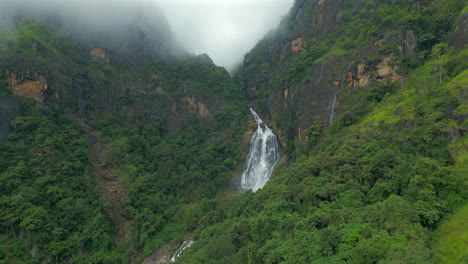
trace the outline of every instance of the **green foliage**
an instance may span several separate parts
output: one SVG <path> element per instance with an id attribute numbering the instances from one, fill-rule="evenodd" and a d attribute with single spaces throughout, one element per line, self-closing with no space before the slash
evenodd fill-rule
<path id="1" fill-rule="evenodd" d="M 64 35 L 64 33 L 58 33 L 56 29 L 49 25 L 45 24 L 39 24 L 31 22 L 23 22 L 16 27 L 16 32 L 9 32 L 2 35 L 0 33 L 0 43 L 6 43 L 4 50 L 9 51 L 31 54 L 43 59 L 48 59 L 49 54 L 52 50 L 57 52 L 63 58 L 73 62 L 83 64 L 84 62 L 76 48 Z"/>
<path id="2" fill-rule="evenodd" d="M 440 42 L 448 42 L 448 37 L 447 33 L 451 30 L 454 22 L 464 5 L 464 1 L 456 0 L 444 1 L 437 0 L 433 1 L 429 1 L 428 5 L 423 5 L 421 12 L 415 12 L 411 1 L 390 1 L 375 8 L 371 1 L 366 2 L 366 7 L 356 14 L 356 12 L 345 11 L 342 19 L 346 22 L 346 27 L 341 27 L 332 34 L 333 38 L 342 38 L 338 45 L 343 49 L 349 51 L 368 43 L 370 39 L 375 41 L 380 34 L 395 30 L 410 30 L 416 33 L 420 52 L 427 55 L 432 46 Z M 349 8 L 354 7 L 350 4 Z"/>
<path id="3" fill-rule="evenodd" d="M 345 1 L 345 8 L 340 15 L 341 26 L 325 38 L 307 39 L 304 51 L 294 54 L 287 50 L 277 60 L 268 61 L 269 49 L 281 41 L 273 31 L 247 55 L 248 66 L 233 81 L 225 70 L 195 57 L 148 62 L 136 70 L 131 65 L 103 64 L 87 61 L 74 46 L 49 26 L 32 23 L 20 24 L 16 33 L 0 32 L 0 51 L 30 56 L 48 65 L 57 55 L 71 66 L 85 72 L 96 87 L 89 87 L 85 77 L 78 83 L 95 106 L 95 89 L 110 89 L 110 80 L 121 78 L 126 81 L 153 80 L 158 91 L 138 87 L 133 94 L 122 96 L 117 103 L 119 110 L 95 121 L 96 126 L 109 143 L 112 168 L 119 172 L 126 189 L 124 204 L 137 247 L 145 256 L 167 243 L 178 243 L 187 232 L 194 232 L 198 242 L 179 259 L 180 263 L 431 263 L 436 261 L 466 260 L 461 249 L 462 243 L 454 234 L 461 228 L 465 206 L 449 220 L 440 224 L 443 219 L 466 202 L 467 148 L 467 136 L 460 133 L 467 125 L 466 89 L 467 85 L 467 50 L 456 53 L 448 47 L 448 32 L 464 3 L 460 0 L 422 1 L 423 7 L 418 13 L 413 8 L 412 1 L 394 0 L 378 5 L 373 1 Z M 89 165 L 89 142 L 78 124 L 53 107 L 24 104 L 21 117 L 11 123 L 14 129 L 9 142 L 0 144 L 0 263 L 127 263 L 129 252 L 122 252 L 122 240 L 117 250 L 112 226 L 104 213 L 105 208 L 96 189 L 96 177 Z M 346 66 L 364 58 L 371 65 L 387 53 L 395 54 L 402 74 L 408 77 L 404 83 L 375 82 L 364 88 L 356 88 L 341 95 L 339 117 L 325 132 L 320 121 L 303 130 L 306 141 L 289 144 L 285 152 L 291 160 L 278 166 L 273 180 L 264 188 L 254 193 L 248 191 L 232 199 L 218 199 L 217 191 L 242 165 L 242 152 L 238 144 L 246 125 L 247 105 L 235 83 L 253 79 L 257 85 L 257 103 L 266 101 L 272 92 L 291 88 L 290 98 L 296 98 L 298 88 L 311 82 L 309 74 L 314 65 L 323 64 L 331 56 L 346 56 Z M 181 131 L 169 124 L 171 115 L 140 120 L 150 112 L 136 113 L 132 107 L 140 103 L 142 98 L 169 98 L 166 103 L 192 96 L 206 101 L 218 111 L 213 112 L 214 125 L 208 125 L 187 115 L 180 123 Z M 395 43 L 383 44 L 362 58 L 358 53 L 387 33 L 394 37 L 407 30 L 414 32 L 419 40 L 416 56 L 404 58 Z M 436 258 L 429 247 L 433 229 L 441 242 L 434 244 Z M 291 118 L 278 123 L 278 127 L 286 130 L 294 126 Z M 79 110 L 74 98 L 68 98 L 67 109 Z M 289 28 L 296 28 L 304 21 L 285 20 Z M 0 95 L 10 95 L 5 84 L 0 82 Z M 364 9 L 352 9 L 362 3 Z"/>
<path id="4" fill-rule="evenodd" d="M 114 240 L 109 234 L 113 228 L 102 212 L 103 208 L 99 201 L 95 178 L 90 169 L 88 162 L 89 156 L 87 139 L 82 134 L 80 126 L 71 119 L 61 114 L 59 110 L 35 105 L 29 101 L 22 106 L 22 115 L 12 122 L 14 130 L 8 142 L 0 144 L 0 209 L 0 225 L 2 245 L 10 245 L 6 247 L 0 247 L 0 263 L 40 263 L 52 258 L 57 262 L 65 262 L 72 258 L 75 263 L 120 263 L 121 255 L 114 251 Z M 113 254 L 115 262 L 106 261 Z M 88 253 L 85 255 L 79 253 L 84 251 Z"/>
<path id="5" fill-rule="evenodd" d="M 52 150 L 56 150 L 56 155 L 66 159 L 64 144 L 71 144 L 85 153 L 79 161 L 64 162 L 64 185 L 46 185 L 45 190 L 36 191 L 34 186 L 23 191 L 36 196 L 16 202 L 25 206 L 25 212 L 1 226 L 1 230 L 11 230 L 5 239 L 13 241 L 19 236 L 11 233 L 22 231 L 42 236 L 23 246 L 29 250 L 35 245 L 39 248 L 40 261 L 51 255 L 61 263 L 72 258 L 74 263 L 117 263 L 127 261 L 129 254 L 124 247 L 125 243 L 135 245 L 146 256 L 165 243 L 181 239 L 186 232 L 194 230 L 203 213 L 205 203 L 215 196 L 217 188 L 231 178 L 230 171 L 241 166 L 240 148 L 232 142 L 238 142 L 244 129 L 244 120 L 248 113 L 247 104 L 241 100 L 241 94 L 225 69 L 197 57 L 188 56 L 169 60 L 147 61 L 136 70 L 130 65 L 122 65 L 117 62 L 106 63 L 92 62 L 78 51 L 78 44 L 66 41 L 62 33 L 47 25 L 26 22 L 19 25 L 15 37 L 8 41 L 8 49 L 1 55 L 10 56 L 19 55 L 32 60 L 38 60 L 55 73 L 59 67 L 77 69 L 76 81 L 61 106 L 73 113 L 88 114 L 82 112 L 84 103 L 89 112 L 103 107 L 96 100 L 96 94 L 104 91 L 109 93 L 115 82 L 125 83 L 152 80 L 153 86 L 137 87 L 116 102 L 118 110 L 101 118 L 106 113 L 96 113 L 94 122 L 104 137 L 108 137 L 110 153 L 109 162 L 121 177 L 122 185 L 126 185 L 125 211 L 130 219 L 129 227 L 135 234 L 135 242 L 118 241 L 118 250 L 114 249 L 116 240 L 110 234 L 114 233 L 98 201 L 95 176 L 88 164 L 89 155 L 88 144 L 79 127 L 68 128 L 73 122 L 58 114 L 58 110 L 49 111 L 47 107 L 38 112 L 29 109 L 25 117 L 14 122 L 15 129 L 10 144 L 22 142 L 36 152 L 47 153 L 37 159 L 45 159 Z M 147 100 L 156 98 L 155 104 L 188 104 L 186 98 L 203 102 L 213 113 L 213 123 L 196 119 L 188 112 L 180 122 L 181 129 L 168 130 L 168 118 L 175 118 L 169 112 L 157 119 L 149 110 L 141 114 L 137 112 L 142 101 Z M 23 162 L 18 163 L 16 170 L 22 169 L 26 172 L 38 169 L 25 156 Z M 46 195 L 55 202 L 28 203 L 42 194 Z M 55 183 L 62 167 L 60 159 L 55 158 L 57 173 L 51 173 Z M 67 133 L 80 137 L 80 142 L 68 142 Z M 78 178 L 83 175 L 78 187 L 69 182 L 74 177 Z M 47 163 L 46 170 L 55 170 L 52 163 Z M 140 121 L 141 116 L 150 116 L 149 121 Z M 9 261 L 16 260 L 12 255 L 4 256 Z M 0 162 L 7 162 L 6 151 Z M 20 181 L 16 182 L 15 188 L 22 189 Z M 14 207 L 9 200 L 6 208 Z M 25 254 L 19 259 L 23 260 L 30 254 Z M 27 133 L 22 131 L 23 126 L 28 128 Z M 83 171 L 76 172 L 78 165 Z M 11 165 L 1 164 L 3 168 Z M 83 207 L 84 213 L 77 209 Z"/>
<path id="6" fill-rule="evenodd" d="M 357 123 L 364 116 L 369 113 L 374 106 L 380 102 L 387 96 L 395 92 L 398 88 L 398 84 L 394 82 L 392 83 L 381 83 L 373 84 L 368 87 L 356 87 L 345 96 L 341 101 L 342 107 L 340 111 L 341 118 L 338 123 L 335 123 L 334 126 L 348 126 Z"/>
<path id="7" fill-rule="evenodd" d="M 381 83 L 347 93 L 342 95 L 339 119 L 322 135 L 320 122 L 303 131 L 315 147 L 302 149 L 293 163 L 279 167 L 275 177 L 269 184 L 255 193 L 247 192 L 231 203 L 221 221 L 207 220 L 201 221 L 217 223 L 201 232 L 196 246 L 188 250 L 179 263 L 201 263 L 214 242 L 228 247 L 234 246 L 236 251 L 228 250 L 224 256 L 210 256 L 210 261 L 221 263 L 227 258 L 236 263 L 432 263 L 436 260 L 430 246 L 431 231 L 437 228 L 444 217 L 465 203 L 467 173 L 466 136 L 459 138 L 455 132 L 466 125 L 461 116 L 465 116 L 463 95 L 466 91 L 466 67 L 462 66 L 466 51 L 457 54 L 447 53 L 435 57 L 410 76 L 404 87 L 389 83 Z M 438 258 L 463 260 L 461 240 L 453 236 L 462 216 L 457 214 L 452 222 L 454 226 L 439 233 L 448 244 L 436 243 Z M 448 70 L 459 73 L 454 76 L 445 72 L 441 75 L 433 69 Z M 445 251 L 450 244 L 454 250 Z"/>
<path id="8" fill-rule="evenodd" d="M 450 32 L 456 19 L 465 5 L 465 0 L 435 0 L 423 2 L 421 11 L 416 10 L 416 1 L 346 1 L 344 10 L 339 13 L 339 26 L 324 37 L 306 39 L 305 51 L 297 53 L 281 49 L 286 43 L 283 28 L 293 25 L 295 32 L 312 31 L 306 27 L 316 27 L 300 21 L 284 19 L 281 25 L 277 31 L 267 36 L 255 46 L 253 50 L 246 55 L 245 69 L 237 74 L 244 82 L 256 87 L 257 102 L 264 102 L 273 92 L 293 87 L 291 96 L 298 95 L 298 90 L 305 84 L 313 85 L 313 81 L 310 77 L 312 66 L 317 67 L 316 63 L 329 58 L 343 58 L 344 62 L 335 62 L 339 66 L 350 68 L 365 59 L 368 65 L 372 65 L 379 61 L 384 54 L 393 54 L 400 74 L 407 75 L 413 70 L 424 64 L 431 56 L 435 44 L 449 42 Z M 415 55 L 404 56 L 404 47 L 398 47 L 396 40 L 401 40 L 405 34 L 414 34 L 417 46 L 414 51 Z M 317 6 L 314 2 L 304 4 L 305 12 L 315 21 L 314 15 L 317 11 Z M 280 54 L 271 54 L 271 49 L 280 49 L 275 52 Z M 408 35 L 404 39 L 409 42 Z M 457 70 L 463 69 L 461 65 Z M 331 24 L 328 28 L 334 28 Z"/>
<path id="9" fill-rule="evenodd" d="M 17 35 L 10 31 L 11 30 L 0 29 L 0 51 L 3 51 L 8 50 L 11 45 L 17 41 Z"/>
<path id="10" fill-rule="evenodd" d="M 12 94 L 11 89 L 8 88 L 7 82 L 5 78 L 5 74 L 3 70 L 0 67 L 0 96 L 7 96 Z"/>
<path id="11" fill-rule="evenodd" d="M 165 243 L 182 238 L 186 232 L 191 231 L 198 227 L 198 220 L 204 216 L 204 204 L 215 196 L 217 188 L 231 178 L 230 171 L 241 165 L 241 157 L 239 148 L 233 144 L 223 143 L 215 139 L 217 132 L 213 131 L 201 122 L 194 120 L 190 120 L 184 123 L 184 130 L 178 134 L 171 134 L 165 131 L 166 121 L 162 119 L 136 126 L 127 123 L 112 116 L 98 122 L 98 128 L 113 139 L 112 144 L 116 154 L 114 158 L 115 168 L 123 169 L 128 176 L 128 193 L 126 198 L 127 208 L 132 220 L 131 224 L 135 231 L 138 247 L 142 248 L 145 254 L 150 254 Z M 134 168 L 130 171 L 125 171 L 130 165 Z M 225 117 L 232 118 L 227 112 Z"/>
<path id="12" fill-rule="evenodd" d="M 466 230 L 466 226 L 468 211 L 468 205 L 466 204 L 457 211 L 446 220 L 441 223 L 440 227 L 436 230 L 434 238 L 432 243 L 434 244 L 434 251 L 436 254 L 437 263 L 443 264 L 454 263 L 465 263 L 468 259 L 468 255 L 465 244 L 468 239 L 468 231 Z"/>
<path id="13" fill-rule="evenodd" d="M 160 79 L 161 86 L 167 94 L 180 97 L 189 95 L 187 93 L 194 93 L 203 98 L 212 98 L 216 96 L 232 99 L 240 99 L 240 94 L 236 86 L 225 69 L 203 61 L 195 57 L 190 57 L 172 60 L 171 62 L 166 61 L 158 61 L 146 64 L 144 76 L 157 75 Z"/>

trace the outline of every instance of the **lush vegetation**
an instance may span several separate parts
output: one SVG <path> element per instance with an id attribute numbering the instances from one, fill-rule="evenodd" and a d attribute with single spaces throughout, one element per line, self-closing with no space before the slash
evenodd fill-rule
<path id="1" fill-rule="evenodd" d="M 460 137 L 457 131 L 467 126 L 465 108 L 467 80 L 467 51 L 457 54 L 446 54 L 431 60 L 409 77 L 406 88 L 395 91 L 393 84 L 378 84 L 370 88 L 353 90 L 344 96 L 340 117 L 325 133 L 319 143 L 312 142 L 312 150 L 303 149 L 293 164 L 283 164 L 277 171 L 275 178 L 263 189 L 255 193 L 245 193 L 226 208 L 220 209 L 223 216 L 221 222 L 209 217 L 201 222 L 198 242 L 179 259 L 183 263 L 434 263 L 434 256 L 430 247 L 431 236 L 443 217 L 465 203 L 468 166 L 466 151 L 467 136 Z M 437 243 L 443 259 L 448 247 L 463 248 L 464 241 L 451 239 L 449 244 Z M 466 258 L 462 249 L 455 253 L 457 259 Z M 439 69 L 445 77 L 439 82 L 439 72 L 434 73 L 434 69 Z M 450 224 L 458 227 L 459 219 Z M 440 236 L 452 231 L 442 230 Z"/>
<path id="2" fill-rule="evenodd" d="M 454 234 L 463 220 L 463 213 L 458 213 L 438 231 L 441 219 L 466 204 L 466 185 L 468 172 L 466 150 L 466 136 L 462 133 L 468 124 L 466 120 L 467 51 L 454 51 L 446 44 L 450 39 L 449 32 L 465 2 L 455 1 L 425 1 L 422 9 L 415 13 L 412 1 L 388 1 L 377 6 L 374 1 L 367 1 L 363 9 L 356 9 L 362 2 L 348 0 L 342 16 L 343 25 L 323 39 L 308 39 L 306 49 L 297 55 L 286 51 L 280 59 L 269 60 L 268 50 L 282 40 L 273 33 L 259 43 L 253 51 L 246 56 L 247 67 L 238 75 L 243 80 L 255 80 L 257 103 L 262 104 L 273 91 L 287 87 L 299 88 L 309 81 L 307 74 L 314 64 L 329 56 L 343 56 L 347 59 L 344 66 L 351 67 L 363 60 L 370 65 L 379 61 L 382 55 L 392 53 L 406 81 L 404 85 L 399 82 L 384 81 L 372 83 L 365 87 L 356 87 L 341 95 L 339 118 L 324 132 L 320 121 L 304 131 L 308 139 L 289 143 L 285 151 L 290 160 L 279 167 L 273 180 L 263 189 L 255 193 L 245 193 L 231 204 L 218 208 L 216 216 L 222 215 L 222 221 L 208 217 L 200 221 L 198 242 L 180 258 L 180 263 L 432 263 L 449 259 L 462 262 L 466 259 L 462 239 L 454 239 Z M 381 39 L 385 36 L 389 39 L 408 29 L 416 35 L 418 45 L 413 55 L 403 54 L 392 40 L 380 46 L 368 42 Z M 434 242 L 436 249 L 430 247 L 435 231 L 446 244 Z"/>
<path id="3" fill-rule="evenodd" d="M 284 38 L 290 34 L 289 30 L 304 31 L 304 23 L 314 23 L 317 18 L 310 20 L 318 12 L 315 1 L 310 1 L 305 4 L 303 14 L 307 14 L 295 19 L 291 16 L 299 11 L 293 8 L 289 16 L 284 18 L 279 28 L 269 34 L 255 46 L 253 50 L 248 53 L 244 62 L 245 68 L 236 74 L 244 81 L 254 80 L 257 99 L 260 105 L 268 101 L 268 97 L 272 92 L 291 87 L 291 91 L 296 91 L 305 85 L 312 83 L 317 80 L 311 80 L 310 72 L 316 63 L 322 63 L 326 59 L 343 58 L 336 63 L 336 68 L 342 67 L 351 69 L 361 62 L 371 66 L 379 62 L 383 55 L 390 54 L 395 57 L 394 63 L 399 65 L 399 74 L 405 75 L 423 64 L 430 56 L 434 45 L 441 42 L 450 42 L 450 32 L 456 19 L 465 5 L 465 1 L 461 0 L 405 1 L 396 0 L 380 1 L 369 1 L 345 1 L 343 10 L 339 15 L 339 26 L 335 29 L 333 25 L 326 25 L 333 30 L 329 33 L 316 36 L 301 35 L 306 43 L 303 52 L 293 53 L 289 46 L 285 46 Z M 409 32 L 414 35 L 417 40 L 415 54 L 403 54 L 405 48 L 396 44 Z M 344 76 L 332 76 L 333 80 L 341 80 Z M 276 49 L 277 55 L 271 55 L 271 49 Z M 416 6 L 422 7 L 419 11 L 415 11 Z"/>
<path id="4" fill-rule="evenodd" d="M 238 143 L 245 128 L 245 120 L 248 109 L 232 79 L 224 68 L 217 67 L 204 57 L 191 56 L 138 63 L 132 54 L 117 54 L 138 65 L 124 65 L 118 60 L 114 63 L 95 62 L 62 32 L 52 26 L 21 20 L 16 32 L 0 33 L 0 57 L 14 60 L 18 57 L 55 73 L 68 74 L 66 70 L 72 68 L 80 73 L 64 101 L 37 104 L 18 98 L 22 105 L 20 117 L 12 122 L 13 133 L 9 137 L 9 141 L 0 145 L 0 204 L 2 211 L 0 215 L 0 263 L 41 263 L 45 262 L 64 263 L 125 263 L 142 258 L 168 243 L 178 244 L 185 234 L 195 229 L 199 218 L 214 206 L 211 200 L 223 184 L 232 177 L 230 171 L 242 167 L 241 149 Z M 98 99 L 99 90 L 109 91 L 112 82 L 139 82 L 149 79 L 156 83 L 157 89 L 150 89 L 144 84 L 114 102 L 119 107 L 110 112 L 98 112 L 102 103 Z M 170 111 L 154 114 L 139 105 L 162 104 L 188 104 L 191 96 L 206 105 L 213 112 L 208 120 L 202 120 L 196 112 L 177 115 Z M 107 190 L 103 181 L 117 181 L 125 196 L 121 199 L 112 199 L 114 189 Z M 3 76 L 0 77 L 0 96 L 13 96 Z M 176 118 L 180 128 L 170 130 L 168 123 Z M 87 119 L 96 128 L 89 128 L 83 119 Z M 95 150 L 96 145 L 104 145 L 103 149 Z M 83 111 L 83 105 L 88 105 L 87 111 Z M 99 168 L 103 162 L 104 169 Z"/>
<path id="5" fill-rule="evenodd" d="M 121 174 L 125 175 L 121 180 L 127 184 L 128 194 L 126 199 L 127 209 L 131 218 L 131 226 L 135 230 L 138 247 L 144 249 L 145 254 L 149 254 L 166 243 L 172 241 L 178 241 L 188 232 L 196 229 L 198 220 L 211 205 L 207 200 L 214 197 L 218 188 L 233 176 L 230 171 L 242 165 L 239 146 L 217 140 L 218 133 L 212 131 L 201 123 L 193 120 L 184 127 L 184 131 L 178 134 L 170 134 L 165 131 L 165 120 L 159 120 L 138 126 L 126 124 L 113 117 L 109 117 L 99 123 L 97 127 L 103 132 L 103 136 L 111 138 L 110 146 L 113 150 L 112 167 Z"/>
<path id="6" fill-rule="evenodd" d="M 22 106 L 22 116 L 17 118 L 12 124 L 14 130 L 8 142 L 0 144 L 0 211 L 0 263 L 40 263 L 44 261 L 63 263 L 71 260 L 75 263 L 119 263 L 123 257 L 115 251 L 115 242 L 112 236 L 112 225 L 103 213 L 103 204 L 96 186 L 97 178 L 88 163 L 89 156 L 88 141 L 77 122 L 62 114 L 60 110 L 42 106 L 36 106 L 30 102 L 24 102 Z"/>
<path id="7" fill-rule="evenodd" d="M 465 226 L 468 219 L 468 206 L 466 203 L 465 206 L 447 219 L 442 222 L 433 239 L 434 249 L 437 263 L 445 264 L 454 263 L 465 263 L 468 259 L 468 255 L 466 251 L 465 242 L 468 238 L 468 232 Z"/>
<path id="8" fill-rule="evenodd" d="M 468 51 L 450 48 L 450 30 L 466 2 L 461 0 L 417 1 L 423 8 L 416 8 L 411 0 L 359 1 L 346 1 L 337 30 L 307 39 L 303 52 L 293 54 L 289 49 L 272 61 L 268 50 L 282 41 L 278 32 L 272 32 L 246 56 L 245 68 L 232 80 L 224 69 L 213 65 L 204 55 L 153 60 L 134 54 L 114 54 L 109 63 L 93 60 L 88 51 L 52 26 L 20 20 L 16 32 L 0 32 L 0 60 L 21 58 L 56 75 L 74 76 L 71 87 L 55 89 L 66 94 L 62 101 L 33 102 L 19 98 L 22 113 L 11 124 L 13 130 L 8 141 L 0 144 L 0 263 L 137 263 L 161 247 L 176 248 L 188 233 L 198 241 L 178 259 L 178 263 L 363 263 L 463 263 L 467 261 L 464 226 L 467 208 L 468 152 L 467 117 Z M 254 80 L 258 105 L 275 99 L 271 94 L 289 87 L 292 99 L 303 85 L 311 82 L 310 73 L 317 63 L 339 57 L 336 67 L 351 68 L 364 60 L 369 66 L 377 63 L 382 55 L 392 53 L 405 81 L 380 80 L 363 87 L 344 88 L 339 100 L 338 118 L 325 129 L 323 121 L 317 120 L 304 131 L 305 139 L 287 142 L 284 161 L 277 167 L 273 178 L 265 188 L 236 195 L 219 192 L 222 187 L 241 168 L 245 151 L 248 108 L 238 84 Z M 287 32 L 305 25 L 316 12 L 316 1 L 309 1 L 299 20 L 284 19 L 279 32 Z M 412 32 L 418 41 L 414 54 L 404 54 L 393 41 L 405 32 Z M 280 122 L 271 116 L 279 129 L 292 129 L 299 112 L 294 110 L 294 98 L 290 120 Z M 190 104 L 202 103 L 211 110 L 209 118 L 203 117 Z M 121 187 L 122 194 L 106 193 L 105 179 Z M 13 96 L 4 78 L 0 75 L 0 96 Z M 116 100 L 112 88 L 131 87 Z M 175 106 L 171 110 L 152 109 L 156 104 Z M 327 76 L 323 83 L 332 82 L 345 76 Z M 387 38 L 380 46 L 373 42 Z"/>
<path id="9" fill-rule="evenodd" d="M 75 263 L 128 263 L 136 251 L 142 250 L 147 255 L 168 242 L 178 242 L 186 233 L 195 229 L 199 218 L 208 210 L 212 210 L 214 205 L 209 199 L 213 199 L 217 189 L 231 177 L 230 171 L 242 165 L 239 146 L 221 141 L 219 132 L 212 131 L 208 125 L 194 119 L 187 123 L 183 132 L 174 135 L 165 130 L 166 122 L 162 119 L 136 126 L 112 115 L 96 122 L 109 152 L 106 158 L 127 193 L 124 203 L 124 210 L 118 213 L 129 215 L 130 223 L 127 227 L 135 237 L 127 237 L 122 241 L 116 241 L 116 227 L 111 216 L 104 213 L 110 205 L 99 184 L 99 176 L 90 165 L 91 156 L 88 136 L 76 121 L 54 108 L 42 106 L 27 101 L 23 103 L 21 116 L 12 123 L 14 130 L 8 142 L 0 145 L 2 171 L 0 175 L 1 201 L 0 227 L 1 233 L 0 263 L 37 263 L 48 261 L 61 263 L 71 260 Z"/>

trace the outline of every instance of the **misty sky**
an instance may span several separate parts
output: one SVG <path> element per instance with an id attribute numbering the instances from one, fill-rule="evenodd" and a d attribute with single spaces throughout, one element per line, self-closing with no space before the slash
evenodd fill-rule
<path id="1" fill-rule="evenodd" d="M 0 0 L 0 27 L 5 27 L 19 9 L 22 15 L 31 16 L 46 16 L 57 13 L 63 20 L 64 29 L 74 33 L 98 31 L 109 33 L 115 32 L 121 32 L 125 25 L 136 22 L 135 16 L 141 20 L 140 26 L 144 26 L 148 34 L 152 29 L 159 30 L 159 37 L 165 38 L 161 33 L 168 23 L 180 46 L 195 54 L 207 53 L 217 65 L 223 66 L 230 70 L 242 61 L 244 55 L 270 30 L 274 28 L 279 24 L 281 17 L 287 14 L 292 6 L 294 0 Z"/>
<path id="2" fill-rule="evenodd" d="M 223 66 L 229 69 L 242 61 L 243 55 L 249 51 L 269 30 L 277 26 L 282 16 L 286 15 L 292 6 L 294 0 L 155 0 L 162 9 L 177 38 L 185 48 L 196 54 L 205 53 L 209 54 L 217 65 Z"/>

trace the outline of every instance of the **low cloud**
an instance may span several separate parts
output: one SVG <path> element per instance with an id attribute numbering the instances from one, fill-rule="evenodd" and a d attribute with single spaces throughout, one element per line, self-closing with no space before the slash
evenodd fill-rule
<path id="1" fill-rule="evenodd" d="M 46 22 L 52 24 L 60 29 L 65 33 L 86 45 L 102 45 L 110 48 L 117 52 L 125 51 L 129 49 L 141 51 L 146 54 L 157 53 L 161 55 L 170 55 L 168 53 L 183 52 L 173 46 L 177 46 L 167 21 L 155 2 L 150 0 L 22 0 L 0 0 L 0 19 L 4 28 L 14 28 L 15 21 L 21 16 L 39 22 Z"/>
<path id="2" fill-rule="evenodd" d="M 192 53 L 197 54 L 205 53 L 209 54 L 216 64 L 232 69 L 236 64 L 241 62 L 244 54 L 248 52 L 269 30 L 277 26 L 282 16 L 286 14 L 292 5 L 293 0 L 111 0 L 0 0 L 0 20 L 3 27 L 12 27 L 14 18 L 18 16 L 25 16 L 41 21 L 53 22 L 71 35 L 83 38 L 94 36 L 103 39 L 103 36 L 114 45 L 126 46 L 139 41 L 138 37 L 144 39 L 150 44 L 157 45 L 156 49 L 168 49 L 182 51 L 178 46 L 182 47 Z"/>
<path id="3" fill-rule="evenodd" d="M 282 16 L 286 15 L 292 6 L 294 0 L 170 0 L 158 0 L 158 4 L 166 16 L 176 37 L 185 48 L 194 53 L 208 53 L 215 63 L 230 69 L 242 61 L 243 55 L 249 51 L 268 31 L 276 27 L 279 23 Z"/>

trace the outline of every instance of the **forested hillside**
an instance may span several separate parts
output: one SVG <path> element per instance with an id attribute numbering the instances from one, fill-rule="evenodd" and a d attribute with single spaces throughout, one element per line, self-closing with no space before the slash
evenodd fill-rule
<path id="1" fill-rule="evenodd" d="M 236 76 L 241 80 L 242 89 L 247 97 L 261 114 L 268 116 L 271 123 L 276 129 L 282 142 L 305 139 L 305 130 L 319 120 L 326 127 L 333 121 L 345 95 L 352 92 L 353 88 L 370 87 L 394 81 L 396 86 L 404 87 L 406 78 L 432 56 L 433 48 L 437 43 L 444 43 L 462 50 L 467 40 L 463 29 L 466 25 L 466 16 L 459 16 L 465 1 L 399 1 L 391 0 L 369 1 L 324 1 L 296 1 L 289 15 L 283 19 L 278 29 L 273 30 L 246 55 L 243 66 Z M 349 122 L 354 122 L 353 117 L 348 115 Z"/>
<path id="2" fill-rule="evenodd" d="M 180 259 L 181 263 L 461 263 L 467 262 L 466 229 L 456 224 L 468 220 L 462 208 L 466 203 L 466 183 L 468 178 L 467 139 L 468 52 L 465 48 L 466 35 L 460 34 L 466 24 L 466 1 L 298 1 L 277 30 L 273 31 L 248 54 L 238 75 L 248 98 L 274 125 L 285 147 L 286 159 L 277 170 L 272 181 L 264 188 L 254 193 L 245 193 L 228 205 L 218 208 L 217 215 L 222 214 L 222 221 L 208 218 L 202 222 L 196 243 Z M 441 220 L 462 209 L 440 228 Z M 457 231 L 464 234 L 457 238 Z"/>
<path id="3" fill-rule="evenodd" d="M 24 17 L 15 20 L 15 29 L 2 32 L 0 43 L 1 88 L 0 92 L 2 132 L 1 137 L 0 205 L 1 209 L 0 234 L 1 238 L 0 263 L 121 263 L 138 262 L 166 243 L 176 246 L 188 231 L 193 230 L 205 207 L 213 207 L 205 200 L 215 196 L 217 189 L 232 177 L 229 172 L 242 166 L 241 148 L 238 143 L 245 129 L 245 119 L 248 109 L 237 87 L 224 68 L 215 66 L 207 55 L 194 56 L 180 50 L 177 56 L 162 50 L 152 56 L 128 49 L 119 49 L 105 41 L 85 43 L 72 37 L 58 25 L 45 23 Z M 151 43 L 138 43 L 140 48 Z"/>
<path id="4" fill-rule="evenodd" d="M 180 258 L 183 263 L 436 263 L 437 258 L 431 248 L 431 237 L 442 219 L 465 203 L 468 169 L 467 156 L 467 142 L 466 129 L 466 104 L 461 104 L 460 99 L 466 100 L 467 74 L 466 66 L 453 72 L 446 67 L 448 76 L 439 84 L 438 76 L 431 73 L 436 66 L 466 63 L 468 54 L 464 51 L 457 55 L 443 55 L 440 59 L 432 59 L 407 79 L 407 86 L 390 93 L 385 90 L 388 86 L 355 90 L 344 97 L 340 116 L 324 133 L 316 126 L 309 131 L 310 137 L 301 151 L 296 151 L 293 164 L 285 162 L 277 171 L 274 178 L 265 188 L 254 193 L 248 192 L 242 195 L 229 206 L 219 209 L 224 221 L 206 220 L 197 243 Z M 352 113 L 357 119 L 356 124 L 346 125 L 346 115 L 365 104 L 370 113 Z M 461 250 L 444 263 L 463 263 L 466 258 L 466 250 Z M 464 247 L 461 239 L 456 246 Z"/>
<path id="5" fill-rule="evenodd" d="M 176 263 L 464 263 L 468 262 L 466 221 L 468 166 L 468 59 L 467 43 L 468 8 L 465 0 L 296 0 L 289 14 L 245 56 L 243 63 L 231 78 L 223 67 L 217 67 L 206 54 L 193 56 L 178 46 L 163 22 L 153 25 L 141 20 L 103 35 L 104 29 L 69 31 L 65 17 L 32 18 L 18 15 L 12 20 L 13 28 L 0 30 L 0 263 L 166 263 L 184 240 L 197 241 L 177 258 Z M 282 149 L 281 160 L 267 185 L 257 192 L 232 193 L 229 182 L 241 172 L 255 124 L 248 114 L 251 106 L 278 137 Z"/>

